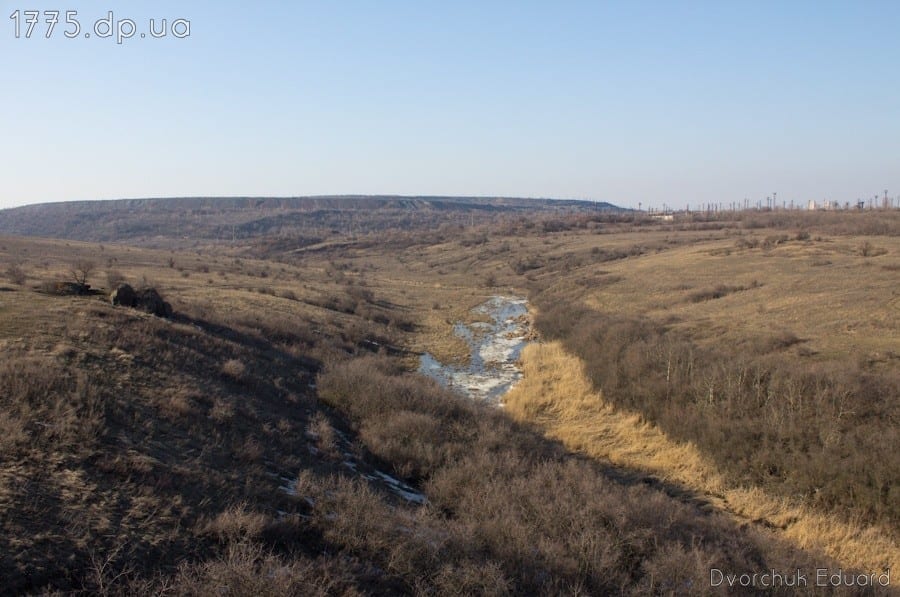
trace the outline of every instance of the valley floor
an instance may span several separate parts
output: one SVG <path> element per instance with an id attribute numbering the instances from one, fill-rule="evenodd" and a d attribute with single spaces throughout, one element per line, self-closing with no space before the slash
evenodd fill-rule
<path id="1" fill-rule="evenodd" d="M 898 564 L 900 373 L 897 273 L 900 269 L 900 222 L 890 213 L 877 220 L 857 214 L 683 222 L 672 224 L 565 214 L 539 220 L 513 219 L 478 227 L 408 230 L 292 248 L 288 239 L 161 249 L 9 237 L 0 238 L 0 259 L 7 278 L 0 288 L 0 580 L 9 593 L 76 592 L 87 594 L 723 594 L 710 583 L 710 569 L 742 572 L 828 568 L 880 573 Z M 524 375 L 497 408 L 461 395 L 416 372 L 425 353 L 454 373 L 517 355 Z M 521 329 L 514 319 L 502 342 L 481 347 L 476 331 L 493 325 L 491 314 L 477 309 L 493 297 L 528 297 L 530 325 L 539 338 L 520 353 Z M 170 320 L 109 304 L 104 295 L 122 281 L 159 290 L 176 311 Z M 90 264 L 95 295 L 60 296 L 56 282 L 69 279 L 74 262 Z M 832 593 L 816 587 L 785 592 Z"/>

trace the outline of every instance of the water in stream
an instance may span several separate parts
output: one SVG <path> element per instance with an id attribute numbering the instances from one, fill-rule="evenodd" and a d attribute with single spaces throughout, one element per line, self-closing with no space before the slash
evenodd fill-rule
<path id="1" fill-rule="evenodd" d="M 454 332 L 469 344 L 471 358 L 466 366 L 445 365 L 427 352 L 420 357 L 419 372 L 428 375 L 446 386 L 457 389 L 473 398 L 499 404 L 501 398 L 521 377 L 521 372 L 516 364 L 523 349 L 527 343 L 528 329 L 526 300 L 522 298 L 495 296 L 473 310 L 477 313 L 487 315 L 491 322 L 478 322 L 468 325 L 461 323 L 455 325 Z"/>
<path id="2" fill-rule="evenodd" d="M 431 376 L 444 385 L 457 389 L 473 398 L 499 405 L 502 397 L 522 376 L 516 364 L 527 341 L 529 332 L 526 302 L 523 298 L 495 296 L 473 310 L 480 315 L 487 315 L 489 322 L 478 322 L 468 325 L 457 323 L 453 331 L 468 343 L 470 350 L 470 360 L 466 366 L 443 365 L 431 354 L 425 353 L 420 358 L 419 372 Z M 361 461 L 350 448 L 352 440 L 335 429 L 344 458 L 344 466 L 368 481 L 381 484 L 408 502 L 418 504 L 428 504 L 427 496 L 397 478 L 374 468 Z M 296 496 L 296 479 L 271 473 L 283 482 L 282 491 Z M 310 443 L 309 450 L 315 454 L 317 449 Z"/>

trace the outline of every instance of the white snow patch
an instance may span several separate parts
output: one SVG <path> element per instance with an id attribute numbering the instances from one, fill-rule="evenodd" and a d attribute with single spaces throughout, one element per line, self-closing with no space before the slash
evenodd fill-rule
<path id="1" fill-rule="evenodd" d="M 469 344 L 471 352 L 469 365 L 462 367 L 442 364 L 432 355 L 427 353 L 421 356 L 419 371 L 450 387 L 458 388 L 471 397 L 499 404 L 501 397 L 522 377 L 517 362 L 522 350 L 527 343 L 528 327 L 525 318 L 527 311 L 527 302 L 524 298 L 495 296 L 473 310 L 477 313 L 489 315 L 491 322 L 477 322 L 467 326 L 458 322 L 454 327 L 455 333 Z"/>
<path id="2" fill-rule="evenodd" d="M 283 492 L 290 496 L 295 497 L 297 496 L 296 485 L 296 480 L 289 477 L 284 476 L 280 476 L 280 480 L 282 484 L 279 489 Z"/>
<path id="3" fill-rule="evenodd" d="M 425 495 L 416 491 L 412 488 L 399 480 L 385 473 L 375 470 L 374 474 L 387 484 L 388 488 L 408 501 L 422 505 L 427 504 L 427 499 Z"/>

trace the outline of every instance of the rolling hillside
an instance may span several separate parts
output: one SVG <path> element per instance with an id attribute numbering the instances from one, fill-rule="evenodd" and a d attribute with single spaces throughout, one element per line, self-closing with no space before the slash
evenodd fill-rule
<path id="1" fill-rule="evenodd" d="M 246 241 L 264 237 L 293 239 L 300 245 L 313 243 L 340 234 L 359 234 L 461 223 L 471 224 L 524 215 L 535 217 L 572 213 L 626 212 L 610 203 L 539 199 L 444 197 L 361 196 L 330 197 L 258 198 L 197 198 L 129 199 L 110 201 L 83 201 L 32 205 L 0 211 L 0 233 L 5 234 L 100 242 L 128 242 L 132 244 L 163 246 L 167 242 L 183 246 L 198 242 Z"/>
<path id="2" fill-rule="evenodd" d="M 897 213 L 761 214 L 662 223 L 630 214 L 549 213 L 531 218 L 505 212 L 498 218 L 453 223 L 457 213 L 404 230 L 406 210 L 393 207 L 360 213 L 385 224 L 386 233 L 337 232 L 305 250 L 267 235 L 228 242 L 192 241 L 189 249 L 164 236 L 156 249 L 133 244 L 0 236 L 0 447 L 0 582 L 11 593 L 56 591 L 90 594 L 457 594 L 723 594 L 710 583 L 710 572 L 846 570 L 877 575 L 898 561 L 896 482 L 897 363 L 896 332 Z M 539 341 L 521 353 L 525 377 L 500 409 L 473 401 L 413 372 L 426 351 L 448 364 L 471 358 L 456 332 L 459 322 L 476 323 L 472 308 L 497 295 L 527 297 Z M 122 281 L 159 290 L 175 311 L 170 320 L 110 304 L 106 294 Z M 86 266 L 93 294 L 62 294 L 75 266 Z M 784 594 L 833 594 L 830 590 L 784 588 Z"/>

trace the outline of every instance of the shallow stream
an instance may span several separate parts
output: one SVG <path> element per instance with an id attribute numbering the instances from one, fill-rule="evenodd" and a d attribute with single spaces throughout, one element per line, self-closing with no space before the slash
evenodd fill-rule
<path id="1" fill-rule="evenodd" d="M 476 314 L 489 316 L 490 322 L 477 322 L 470 324 L 456 323 L 453 332 L 468 343 L 471 355 L 468 364 L 461 366 L 443 364 L 429 353 L 422 354 L 418 371 L 435 379 L 443 385 L 459 390 L 473 398 L 500 405 L 501 398 L 523 375 L 516 364 L 528 339 L 527 303 L 524 298 L 515 297 L 495 296 L 473 310 Z"/>

